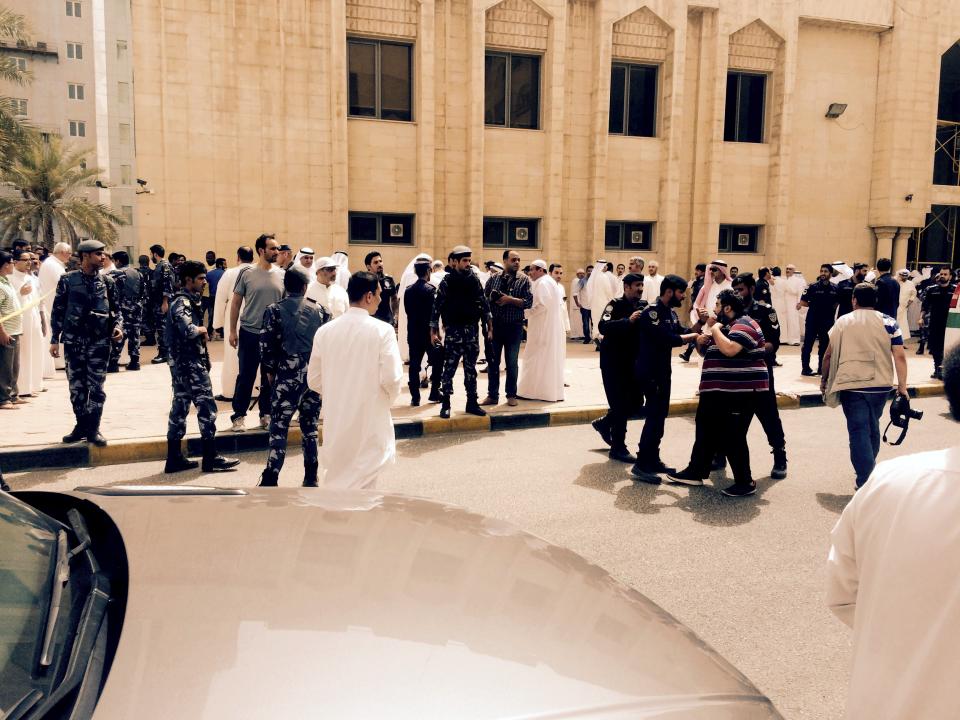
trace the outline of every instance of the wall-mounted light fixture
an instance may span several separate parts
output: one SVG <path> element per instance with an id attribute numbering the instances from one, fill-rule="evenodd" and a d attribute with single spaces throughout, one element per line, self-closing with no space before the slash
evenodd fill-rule
<path id="1" fill-rule="evenodd" d="M 828 108 L 826 112 L 825 117 L 835 119 L 841 116 L 847 108 L 847 104 L 841 103 L 831 103 Z"/>

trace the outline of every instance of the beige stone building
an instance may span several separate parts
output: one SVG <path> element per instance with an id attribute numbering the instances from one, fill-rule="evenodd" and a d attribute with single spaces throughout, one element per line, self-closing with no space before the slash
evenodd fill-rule
<path id="1" fill-rule="evenodd" d="M 130 50 L 131 28 L 129 3 L 119 0 L 4 0 L 4 6 L 25 17 L 31 37 L 30 43 L 0 45 L 0 53 L 16 58 L 19 65 L 30 74 L 30 82 L 22 86 L 3 85 L 0 94 L 16 99 L 22 117 L 41 133 L 60 136 L 65 143 L 89 149 L 88 163 L 103 169 L 101 187 L 90 188 L 85 194 L 90 201 L 109 205 L 127 218 L 129 225 L 120 228 L 117 248 L 132 250 L 138 246 L 135 208 L 137 191 L 134 141 L 133 64 Z"/>
<path id="2" fill-rule="evenodd" d="M 137 164 L 156 194 L 139 198 L 140 245 L 158 242 L 198 258 L 208 247 L 227 257 L 265 230 L 296 247 L 310 245 L 322 254 L 346 248 L 355 270 L 368 250 L 381 250 L 395 275 L 417 251 L 444 257 L 453 244 L 469 243 L 479 259 L 499 258 L 505 247 L 518 247 L 525 262 L 539 256 L 572 269 L 602 255 L 619 262 L 634 254 L 659 260 L 662 270 L 688 273 L 693 263 L 719 256 L 742 268 L 796 262 L 809 276 L 822 261 L 877 258 L 960 261 L 954 238 L 960 197 L 957 175 L 956 123 L 960 120 L 960 61 L 952 64 L 960 27 L 954 0 L 281 0 L 132 0 Z"/>

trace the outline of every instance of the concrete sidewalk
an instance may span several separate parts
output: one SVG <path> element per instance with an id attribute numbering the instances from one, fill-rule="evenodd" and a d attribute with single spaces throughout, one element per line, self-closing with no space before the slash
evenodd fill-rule
<path id="1" fill-rule="evenodd" d="M 156 348 L 143 348 L 142 371 L 109 374 L 106 386 L 107 399 L 101 430 L 110 443 L 105 449 L 84 444 L 62 445 L 61 438 L 73 425 L 65 375 L 61 370 L 55 379 L 44 382 L 47 391 L 16 410 L 2 413 L 8 446 L 0 448 L 0 467 L 13 471 L 33 468 L 107 464 L 162 457 L 165 453 L 165 436 L 171 397 L 170 375 L 167 365 L 149 365 Z M 493 430 L 588 422 L 604 413 L 606 405 L 599 368 L 599 355 L 592 346 L 572 341 L 567 344 L 566 381 L 568 385 L 565 401 L 552 403 L 522 399 L 515 409 L 504 404 L 488 409 L 489 417 L 483 418 L 462 414 L 465 397 L 460 372 L 455 380 L 452 419 L 439 419 L 439 405 L 424 402 L 419 408 L 410 407 L 408 391 L 405 386 L 392 412 L 398 437 L 407 438 L 436 433 Z M 807 378 L 800 376 L 799 348 L 785 346 L 778 355 L 784 367 L 776 369 L 776 386 L 782 408 L 819 404 L 819 377 Z M 230 403 L 219 403 L 218 444 L 226 451 L 266 449 L 267 434 L 259 429 L 256 409 L 248 415 L 246 433 L 230 433 Z M 694 412 L 700 373 L 699 361 L 684 364 L 674 355 L 671 413 Z M 908 346 L 910 386 L 920 395 L 941 394 L 943 384 L 928 379 L 933 367 L 930 356 L 915 356 L 915 342 Z M 210 343 L 214 392 L 218 392 L 223 342 Z M 197 446 L 198 430 L 195 413 L 188 418 L 188 438 L 191 451 Z M 485 396 L 486 374 L 479 374 L 479 396 Z M 290 442 L 299 442 L 299 432 L 293 427 Z M 501 368 L 501 394 L 504 375 Z"/>

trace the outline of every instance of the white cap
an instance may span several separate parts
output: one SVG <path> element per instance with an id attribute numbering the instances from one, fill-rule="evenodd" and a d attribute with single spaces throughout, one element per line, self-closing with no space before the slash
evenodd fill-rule
<path id="1" fill-rule="evenodd" d="M 910 275 L 910 271 L 908 269 L 904 268 L 898 271 L 898 275 L 904 275 L 908 276 Z"/>
<path id="2" fill-rule="evenodd" d="M 314 264 L 319 269 L 328 268 L 332 268 L 337 267 L 337 262 L 330 257 L 325 256 L 316 260 Z"/>
<path id="3" fill-rule="evenodd" d="M 531 263 L 531 267 L 537 267 L 544 270 L 549 269 L 545 261 L 541 259 L 536 259 Z"/>

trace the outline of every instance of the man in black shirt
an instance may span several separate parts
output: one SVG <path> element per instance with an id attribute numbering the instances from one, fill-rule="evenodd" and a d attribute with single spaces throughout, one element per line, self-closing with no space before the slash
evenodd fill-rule
<path id="1" fill-rule="evenodd" d="M 877 262 L 876 268 L 880 274 L 876 279 L 874 283 L 877 288 L 877 301 L 876 310 L 891 317 L 896 319 L 899 307 L 900 284 L 891 276 L 892 262 L 887 258 L 879 258 Z"/>
<path id="2" fill-rule="evenodd" d="M 768 279 L 770 275 L 770 269 L 767 267 L 761 267 L 758 271 L 758 275 L 755 287 L 753 290 L 752 299 L 758 302 L 763 303 L 772 307 L 772 296 Z"/>
<path id="3" fill-rule="evenodd" d="M 437 289 L 429 282 L 431 262 L 428 258 L 413 265 L 417 280 L 405 290 L 403 299 L 404 307 L 407 317 L 407 341 L 409 348 L 409 367 L 408 386 L 411 393 L 411 406 L 420 406 L 420 384 L 419 375 L 424 355 L 427 355 L 430 368 L 430 402 L 440 402 L 440 384 L 442 368 L 442 347 L 432 342 L 430 323 Z"/>
<path id="4" fill-rule="evenodd" d="M 858 284 L 865 281 L 867 266 L 865 263 L 855 263 L 853 266 L 854 273 L 852 277 L 841 281 L 837 284 L 838 296 L 838 303 L 837 316 L 838 318 L 853 311 L 852 303 L 854 287 Z"/>
<path id="5" fill-rule="evenodd" d="M 951 273 L 950 268 L 943 266 L 936 277 L 936 282 L 928 287 L 924 292 L 922 303 L 922 310 L 921 323 L 925 323 L 927 330 L 927 340 L 930 351 L 933 356 L 935 369 L 930 378 L 942 380 L 942 369 L 945 333 L 951 300 L 957 287 L 951 281 Z"/>
<path id="6" fill-rule="evenodd" d="M 510 406 L 517 405 L 518 360 L 523 332 L 524 310 L 531 308 L 533 301 L 529 276 L 519 271 L 520 255 L 515 251 L 508 250 L 503 253 L 504 271 L 488 279 L 484 292 L 491 310 L 493 336 L 491 344 L 491 353 L 488 357 L 488 391 L 482 405 L 496 405 L 499 401 L 500 377 L 500 362 L 502 353 L 506 367 L 505 393 Z"/>
<path id="7" fill-rule="evenodd" d="M 811 376 L 821 373 L 823 358 L 829 343 L 829 330 L 833 325 L 838 302 L 838 288 L 829 281 L 832 275 L 832 264 L 822 264 L 818 279 L 804 290 L 798 305 L 808 309 L 805 325 L 804 341 L 801 353 L 802 375 Z M 809 365 L 814 341 L 818 341 L 818 368 L 815 374 Z"/>
<path id="8" fill-rule="evenodd" d="M 376 251 L 372 251 L 365 256 L 365 263 L 367 271 L 377 275 L 381 288 L 381 302 L 373 317 L 381 320 L 396 327 L 396 319 L 399 308 L 399 301 L 397 284 L 391 276 L 384 274 L 382 255 Z"/>

